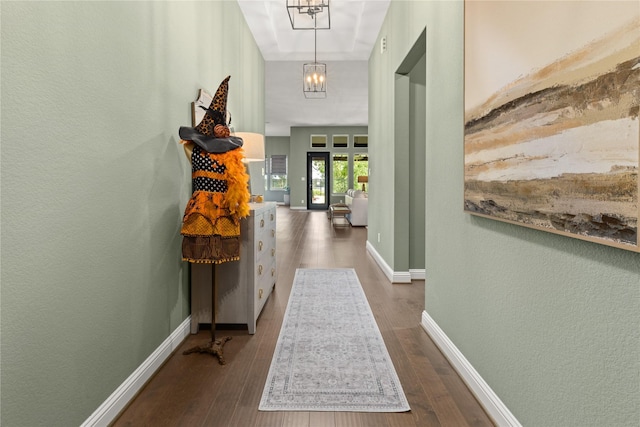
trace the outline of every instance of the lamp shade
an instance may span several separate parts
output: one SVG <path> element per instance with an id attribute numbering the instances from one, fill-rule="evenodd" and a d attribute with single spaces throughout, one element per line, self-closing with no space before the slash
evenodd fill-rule
<path id="1" fill-rule="evenodd" d="M 243 148 L 245 155 L 243 162 L 247 163 L 252 162 L 260 161 L 264 161 L 265 157 L 265 150 L 264 135 L 256 133 L 244 132 L 236 132 L 235 136 L 242 138 L 243 142 Z"/>

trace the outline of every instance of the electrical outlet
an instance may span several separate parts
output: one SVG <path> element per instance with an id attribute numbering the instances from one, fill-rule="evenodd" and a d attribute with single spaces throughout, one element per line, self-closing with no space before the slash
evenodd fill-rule
<path id="1" fill-rule="evenodd" d="M 381 240 L 381 238 L 380 233 L 377 234 L 377 240 L 379 244 Z"/>
<path id="2" fill-rule="evenodd" d="M 301 203 L 303 204 L 306 202 L 303 200 L 301 200 Z"/>

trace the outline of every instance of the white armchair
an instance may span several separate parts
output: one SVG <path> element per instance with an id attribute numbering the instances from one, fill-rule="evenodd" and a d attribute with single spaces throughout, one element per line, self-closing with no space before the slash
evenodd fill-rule
<path id="1" fill-rule="evenodd" d="M 345 203 L 349 206 L 351 213 L 346 216 L 352 226 L 367 226 L 368 214 L 368 195 L 364 191 L 349 189 L 345 196 Z"/>

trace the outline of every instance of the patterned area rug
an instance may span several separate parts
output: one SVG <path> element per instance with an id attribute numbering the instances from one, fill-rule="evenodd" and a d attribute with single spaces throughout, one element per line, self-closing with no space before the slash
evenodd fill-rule
<path id="1" fill-rule="evenodd" d="M 260 411 L 341 411 L 364 412 L 402 412 L 410 410 L 409 406 L 363 290 L 354 269 L 297 269 L 291 294 L 259 407 Z"/>

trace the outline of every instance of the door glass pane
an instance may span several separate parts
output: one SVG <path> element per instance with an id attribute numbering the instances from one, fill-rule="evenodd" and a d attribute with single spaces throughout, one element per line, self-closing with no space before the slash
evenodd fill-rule
<path id="1" fill-rule="evenodd" d="M 312 180 L 311 187 L 312 195 L 311 204 L 324 205 L 326 198 L 325 190 L 326 184 L 326 164 L 325 157 L 312 157 L 311 161 L 312 173 Z"/>

